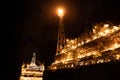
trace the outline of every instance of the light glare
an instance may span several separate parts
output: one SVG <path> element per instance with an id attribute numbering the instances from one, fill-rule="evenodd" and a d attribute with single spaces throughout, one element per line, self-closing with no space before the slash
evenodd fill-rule
<path id="1" fill-rule="evenodd" d="M 63 9 L 58 9 L 58 16 L 63 17 L 64 16 L 64 12 Z"/>

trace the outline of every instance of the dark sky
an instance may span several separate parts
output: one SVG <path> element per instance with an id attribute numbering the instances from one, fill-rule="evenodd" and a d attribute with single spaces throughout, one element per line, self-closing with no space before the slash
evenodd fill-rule
<path id="1" fill-rule="evenodd" d="M 57 7 L 61 6 L 65 8 L 65 15 L 64 19 L 65 31 L 66 38 L 74 38 L 80 35 L 86 29 L 90 29 L 92 25 L 97 23 L 109 21 L 113 22 L 118 23 L 120 22 L 120 6 L 118 3 L 118 2 L 106 0 L 50 0 L 26 0 L 28 1 L 22 0 L 18 0 L 16 3 L 16 19 L 15 28 L 16 44 L 17 50 L 16 55 L 18 62 L 26 61 L 26 62 L 31 60 L 32 53 L 36 51 L 37 59 L 43 62 L 43 60 L 46 64 L 47 65 L 51 63 L 51 61 L 53 61 L 55 53 L 57 40 L 56 42 L 57 37 L 58 21 L 58 17 L 56 13 L 56 11 Z"/>
<path id="2" fill-rule="evenodd" d="M 6 21 L 9 22 L 6 24 L 11 24 L 10 26 L 6 26 L 7 29 L 6 32 L 8 31 L 6 39 L 7 40 L 6 45 L 7 43 L 6 50 L 8 55 L 7 61 L 11 60 L 11 61 L 15 62 L 17 68 L 19 68 L 23 61 L 28 62 L 30 61 L 32 56 L 33 52 L 36 52 L 37 58 L 39 61 L 44 62 L 45 62 L 46 65 L 50 65 L 50 63 L 54 60 L 54 56 L 56 51 L 57 36 L 58 22 L 58 15 L 57 17 L 55 10 L 56 12 L 57 7 L 61 6 L 65 8 L 65 15 L 64 19 L 65 31 L 66 38 L 73 38 L 77 37 L 87 29 L 91 29 L 91 26 L 94 24 L 109 21 L 116 23 L 120 23 L 120 6 L 118 0 L 18 0 L 14 3 L 11 3 L 14 5 L 11 5 L 7 13 L 9 14 L 8 17 L 10 18 Z M 13 14 L 11 16 L 9 13 Z M 11 65 L 10 63 L 7 65 Z M 11 21 L 12 19 L 12 23 Z"/>

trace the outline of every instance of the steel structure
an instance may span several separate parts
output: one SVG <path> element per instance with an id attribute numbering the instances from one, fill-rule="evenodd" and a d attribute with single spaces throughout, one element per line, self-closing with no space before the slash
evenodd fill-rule
<path id="1" fill-rule="evenodd" d="M 58 31 L 57 44 L 57 50 L 56 55 L 61 54 L 63 53 L 60 51 L 64 49 L 65 41 L 65 37 L 64 28 L 63 17 L 59 17 L 59 24 Z"/>
<path id="2" fill-rule="evenodd" d="M 36 55 L 37 54 L 33 53 L 32 60 L 31 59 L 31 64 L 29 65 L 34 66 L 36 66 L 35 61 L 36 63 L 35 59 L 36 61 Z"/>
<path id="3" fill-rule="evenodd" d="M 20 79 L 18 80 L 42 80 L 43 74 L 43 73 L 45 69 L 44 65 L 40 63 L 39 65 L 36 65 L 36 55 L 37 54 L 33 53 L 32 59 L 30 64 L 26 64 L 24 62 L 21 69 Z"/>
<path id="4" fill-rule="evenodd" d="M 66 39 L 66 44 L 65 44 L 63 49 L 62 47 L 61 53 L 64 53 L 60 55 L 59 54 L 59 59 L 55 58 L 55 63 L 54 61 L 50 67 L 53 70 L 65 68 L 74 68 L 82 66 L 96 64 L 101 63 L 105 63 L 115 61 L 120 61 L 120 25 L 113 25 L 109 24 L 105 23 L 107 24 L 101 24 L 95 25 L 92 31 L 92 32 L 87 33 L 83 34 L 80 36 L 74 39 Z M 59 47 L 60 47 L 60 45 L 56 46 Z M 58 57 L 58 55 L 55 56 Z M 63 28 L 65 27 L 60 27 Z M 59 35 L 59 30 L 58 33 Z"/>
<path id="5" fill-rule="evenodd" d="M 63 20 L 64 22 L 64 11 L 62 9 L 58 9 L 59 23 L 58 32 L 57 43 L 57 47 L 55 59 L 59 61 L 61 60 L 62 57 L 63 59 L 64 52 L 63 52 L 65 44 L 65 38 L 64 25 Z"/>

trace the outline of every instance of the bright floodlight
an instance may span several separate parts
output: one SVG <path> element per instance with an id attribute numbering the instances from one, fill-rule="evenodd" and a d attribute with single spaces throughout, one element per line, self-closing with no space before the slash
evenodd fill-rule
<path id="1" fill-rule="evenodd" d="M 63 9 L 58 9 L 58 16 L 63 17 L 64 16 L 64 12 Z"/>

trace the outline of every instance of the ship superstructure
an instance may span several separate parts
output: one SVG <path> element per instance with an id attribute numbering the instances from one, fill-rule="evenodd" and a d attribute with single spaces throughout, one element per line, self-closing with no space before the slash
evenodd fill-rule
<path id="1" fill-rule="evenodd" d="M 35 61 L 36 63 L 36 55 L 37 54 L 33 53 L 33 56 L 30 64 L 27 64 L 23 63 L 21 70 L 20 80 L 42 80 L 44 69 L 45 69 L 43 64 L 42 63 L 38 65 L 36 65 Z"/>

